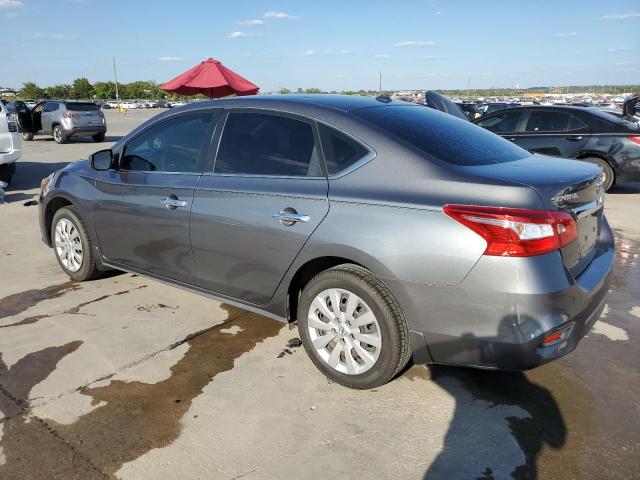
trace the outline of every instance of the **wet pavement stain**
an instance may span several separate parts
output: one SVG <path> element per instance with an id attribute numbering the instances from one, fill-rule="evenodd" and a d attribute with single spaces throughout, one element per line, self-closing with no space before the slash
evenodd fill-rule
<path id="1" fill-rule="evenodd" d="M 62 346 L 50 347 L 37 352 L 29 353 L 10 368 L 4 363 L 0 353 L 0 410 L 4 416 L 2 419 L 3 433 L 0 443 L 6 462 L 0 466 L 0 479 L 39 479 L 62 478 L 73 480 L 105 478 L 85 455 L 78 452 L 62 438 L 43 420 L 29 416 L 28 396 L 31 389 L 50 375 L 60 360 L 76 350 L 83 342 L 75 341 Z"/>
<path id="2" fill-rule="evenodd" d="M 81 417 L 71 425 L 62 425 L 49 422 L 53 429 L 77 451 L 91 460 L 100 471 L 112 476 L 124 463 L 134 460 L 150 450 L 168 445 L 178 437 L 181 427 L 180 420 L 190 407 L 192 401 L 217 374 L 232 369 L 237 358 L 254 348 L 258 343 L 279 333 L 286 325 L 230 306 L 222 306 L 228 313 L 229 319 L 222 324 L 192 335 L 170 347 L 174 347 L 186 342 L 190 347 L 181 360 L 171 367 L 171 376 L 166 380 L 153 384 L 138 382 L 113 381 L 107 386 L 82 388 L 80 392 L 93 398 L 94 404 L 105 401 L 105 405 Z M 225 334 L 220 331 L 231 326 L 237 326 L 243 329 L 234 335 Z"/>
<path id="3" fill-rule="evenodd" d="M 34 289 L 10 295 L 0 299 L 0 319 L 10 317 L 18 314 L 34 306 L 42 301 L 57 298 L 71 291 L 74 291 L 82 287 L 79 283 L 69 281 L 64 283 L 50 286 L 42 289 Z"/>

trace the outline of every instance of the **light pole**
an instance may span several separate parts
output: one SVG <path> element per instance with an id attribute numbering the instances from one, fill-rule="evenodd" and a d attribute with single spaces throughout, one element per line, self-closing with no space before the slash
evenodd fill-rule
<path id="1" fill-rule="evenodd" d="M 116 64 L 115 57 L 113 57 L 113 62 L 114 76 L 115 82 L 116 96 L 116 100 L 118 104 L 119 102 L 119 97 L 118 82 L 117 77 Z"/>

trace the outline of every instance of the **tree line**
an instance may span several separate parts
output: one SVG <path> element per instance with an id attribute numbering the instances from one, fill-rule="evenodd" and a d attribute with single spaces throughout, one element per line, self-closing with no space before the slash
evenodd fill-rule
<path id="1" fill-rule="evenodd" d="M 19 98 L 36 100 L 43 99 L 116 99 L 116 83 L 111 81 L 90 83 L 87 78 L 77 78 L 70 84 L 61 84 L 45 87 L 41 87 L 34 82 L 25 82 L 17 94 Z M 161 99 L 178 100 L 186 97 L 180 95 L 169 93 L 161 89 L 159 85 L 152 81 L 137 81 L 129 83 L 118 83 L 118 94 L 120 99 Z"/>

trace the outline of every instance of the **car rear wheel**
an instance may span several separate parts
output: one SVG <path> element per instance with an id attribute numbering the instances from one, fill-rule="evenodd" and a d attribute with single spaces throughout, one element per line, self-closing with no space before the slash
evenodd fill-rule
<path id="1" fill-rule="evenodd" d="M 306 351 L 317 368 L 333 381 L 350 388 L 361 389 L 373 388 L 388 382 L 404 368 L 411 355 L 408 326 L 401 309 L 388 287 L 369 271 L 360 266 L 344 264 L 320 273 L 310 280 L 303 290 L 299 301 L 298 320 L 300 335 Z"/>
<path id="2" fill-rule="evenodd" d="M 63 144 L 67 142 L 67 137 L 60 125 L 56 125 L 53 129 L 52 135 L 56 143 L 61 144 Z"/>
<path id="3" fill-rule="evenodd" d="M 32 141 L 34 137 L 34 135 L 33 133 L 21 132 L 21 136 L 24 141 Z"/>
<path id="4" fill-rule="evenodd" d="M 104 141 L 106 136 L 104 132 L 103 132 L 93 135 L 92 137 L 94 141 L 94 142 L 99 143 Z"/>
<path id="5" fill-rule="evenodd" d="M 608 191 L 615 182 L 615 175 L 613 170 L 609 164 L 604 160 L 600 158 L 594 157 L 582 158 L 583 162 L 584 161 L 595 164 L 601 167 L 604 173 L 604 178 L 603 187 L 605 191 Z"/>
<path id="6" fill-rule="evenodd" d="M 79 281 L 85 281 L 96 278 L 100 275 L 95 258 L 90 239 L 85 226 L 75 211 L 73 207 L 65 207 L 58 210 L 53 217 L 51 228 L 51 234 L 54 252 L 61 267 L 72 280 Z"/>

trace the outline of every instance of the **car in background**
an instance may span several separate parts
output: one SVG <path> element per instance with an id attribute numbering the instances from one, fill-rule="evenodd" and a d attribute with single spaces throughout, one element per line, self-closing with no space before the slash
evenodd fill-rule
<path id="1" fill-rule="evenodd" d="M 108 149 L 94 153 L 88 161 L 75 162 L 42 180 L 39 207 L 41 237 L 52 250 L 63 272 L 75 281 L 86 281 L 109 269 L 120 269 L 169 283 L 297 326 L 305 349 L 322 374 L 345 386 L 362 389 L 384 384 L 402 371 L 412 357 L 416 363 L 442 363 L 496 369 L 527 369 L 549 362 L 572 351 L 597 320 L 605 305 L 615 260 L 614 239 L 604 214 L 601 170 L 591 164 L 535 155 L 467 121 L 420 105 L 392 101 L 388 96 L 272 95 L 199 102 L 155 116 Z"/>
<path id="2" fill-rule="evenodd" d="M 47 100 L 37 104 L 34 108 L 26 112 L 18 112 L 17 118 L 23 140 L 30 141 L 38 134 L 51 135 L 57 143 L 62 144 L 72 137 L 89 136 L 96 142 L 102 142 L 105 138 L 107 129 L 106 120 L 103 113 L 98 105 L 92 102 L 87 102 L 56 100 Z"/>
<path id="3" fill-rule="evenodd" d="M 492 102 L 494 103 L 486 103 L 479 106 L 478 105 L 478 109 L 482 115 L 488 115 L 497 111 L 509 108 L 513 108 L 521 105 L 517 103 L 514 103 Z"/>
<path id="4" fill-rule="evenodd" d="M 482 116 L 482 112 L 475 103 L 455 102 L 471 121 Z"/>
<path id="5" fill-rule="evenodd" d="M 522 106 L 496 112 L 475 121 L 477 125 L 487 129 L 532 152 L 544 154 L 551 162 L 553 157 L 565 157 L 599 165 L 604 173 L 604 187 L 606 191 L 618 181 L 640 181 L 640 128 L 637 123 L 628 117 L 613 114 L 594 107 L 556 106 Z"/>
<path id="6" fill-rule="evenodd" d="M 166 100 L 162 99 L 160 100 L 158 100 L 157 105 L 158 108 L 172 108 L 172 104 Z"/>
<path id="7" fill-rule="evenodd" d="M 15 171 L 16 166 L 16 162 L 21 156 L 22 145 L 15 114 L 8 107 L 8 103 L 0 102 L 0 181 L 9 184 Z"/>
<path id="8" fill-rule="evenodd" d="M 113 100 L 111 100 L 106 102 L 106 106 L 107 104 L 109 108 L 116 109 L 119 107 L 120 102 Z"/>

